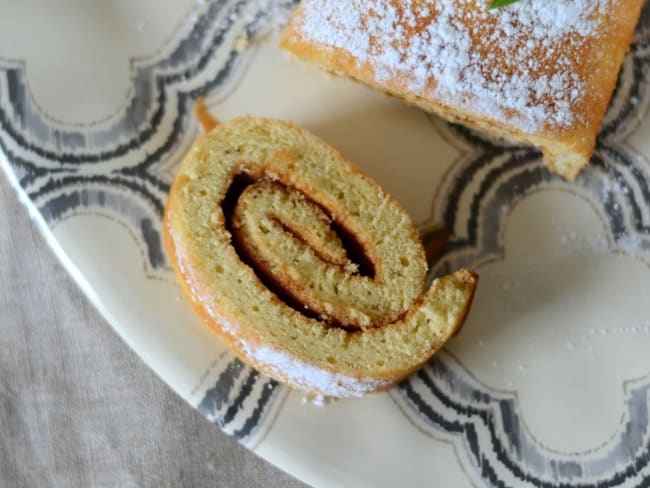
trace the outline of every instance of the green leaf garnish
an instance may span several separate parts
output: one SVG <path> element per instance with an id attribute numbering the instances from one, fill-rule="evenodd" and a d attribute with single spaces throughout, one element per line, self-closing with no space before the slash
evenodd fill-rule
<path id="1" fill-rule="evenodd" d="M 518 1 L 520 0 L 492 0 L 492 1 L 489 6 L 489 9 L 492 9 L 501 7 L 509 5 Z"/>

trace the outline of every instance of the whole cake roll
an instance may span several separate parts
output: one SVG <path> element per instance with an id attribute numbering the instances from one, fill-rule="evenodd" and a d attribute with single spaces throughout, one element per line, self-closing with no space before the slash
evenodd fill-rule
<path id="1" fill-rule="evenodd" d="M 372 180 L 323 141 L 290 123 L 246 116 L 217 126 L 195 143 L 180 166 L 171 189 L 164 217 L 166 247 L 184 290 L 201 318 L 238 356 L 267 375 L 309 392 L 337 397 L 355 396 L 390 387 L 429 359 L 459 329 L 470 306 L 478 276 L 464 269 L 439 279 L 425 292 L 426 258 L 416 230 L 403 208 Z"/>
<path id="2" fill-rule="evenodd" d="M 446 118 L 509 140 L 541 147 L 547 167 L 571 181 L 590 160 L 604 114 L 614 89 L 624 55 L 630 45 L 643 0 L 525 0 L 497 9 L 488 9 L 489 0 L 303 0 L 294 15 L 280 45 L 303 60 L 316 64 L 331 72 L 350 77 Z"/>

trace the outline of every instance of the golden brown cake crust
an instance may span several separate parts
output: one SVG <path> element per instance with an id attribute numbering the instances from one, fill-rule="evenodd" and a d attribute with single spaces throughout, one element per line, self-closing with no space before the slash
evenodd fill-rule
<path id="1" fill-rule="evenodd" d="M 435 281 L 427 293 L 421 294 L 426 266 L 424 255 L 415 230 L 403 209 L 372 181 L 330 147 L 312 135 L 286 122 L 247 117 L 223 124 L 197 141 L 180 167 L 171 189 L 164 216 L 165 246 L 185 292 L 199 316 L 241 358 L 267 375 L 301 389 L 331 396 L 354 396 L 387 388 L 421 365 L 455 333 L 467 314 L 477 281 L 475 273 L 463 270 Z M 306 195 L 350 229 L 361 229 L 359 239 L 375 250 L 378 281 L 368 279 L 360 285 L 349 285 L 356 272 L 348 267 L 348 278 L 332 280 L 338 264 L 328 263 L 318 285 L 334 282 L 343 294 L 358 286 L 390 301 L 394 294 L 407 294 L 388 305 L 404 312 L 393 322 L 374 327 L 348 329 L 302 313 L 286 304 L 261 281 L 254 269 L 243 261 L 232 243 L 223 202 L 233 180 L 233 171 L 244 171 L 262 180 L 248 187 L 246 201 L 269 194 L 284 200 L 283 190 L 277 193 L 278 184 Z M 281 245 L 289 245 L 288 260 L 293 263 L 292 245 L 309 262 L 307 248 L 319 239 L 331 239 L 325 232 L 310 243 L 291 242 L 291 235 L 284 235 L 285 242 L 273 241 L 282 257 Z M 263 216 L 246 207 L 238 210 L 270 239 L 274 236 Z M 332 194 L 346 205 L 325 202 Z M 276 274 L 301 272 L 299 265 Z M 399 288 L 390 288 L 394 278 Z M 379 208 L 383 219 L 375 219 Z M 384 287 L 394 290 L 385 296 Z M 367 300 L 362 293 L 355 300 Z"/>
<path id="2" fill-rule="evenodd" d="M 487 2 L 475 0 L 440 0 L 433 2 L 390 0 L 302 0 L 280 44 L 302 60 L 318 65 L 331 72 L 347 76 L 445 117 L 511 140 L 540 146 L 551 169 L 570 179 L 588 162 L 624 56 L 630 44 L 643 0 L 558 0 L 551 3 L 538 0 L 523 1 L 501 9 L 486 10 Z"/>

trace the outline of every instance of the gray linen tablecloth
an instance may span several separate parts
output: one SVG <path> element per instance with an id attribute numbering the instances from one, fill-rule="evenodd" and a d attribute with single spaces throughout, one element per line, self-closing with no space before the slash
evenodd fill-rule
<path id="1" fill-rule="evenodd" d="M 212 425 L 172 392 L 118 337 L 77 288 L 47 247 L 4 177 L 0 173 L 0 487 L 7 487 L 175 486 L 190 487 L 300 487 L 304 485 L 258 458 Z"/>

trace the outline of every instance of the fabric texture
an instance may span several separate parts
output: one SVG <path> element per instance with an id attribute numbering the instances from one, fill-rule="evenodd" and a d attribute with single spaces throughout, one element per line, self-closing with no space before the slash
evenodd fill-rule
<path id="1" fill-rule="evenodd" d="M 0 178 L 0 487 L 75 487 L 79 486 L 162 487 L 277 487 L 296 488 L 306 486 L 262 460 L 223 433 L 178 397 L 127 347 L 85 298 L 47 247 L 4 177 Z"/>

